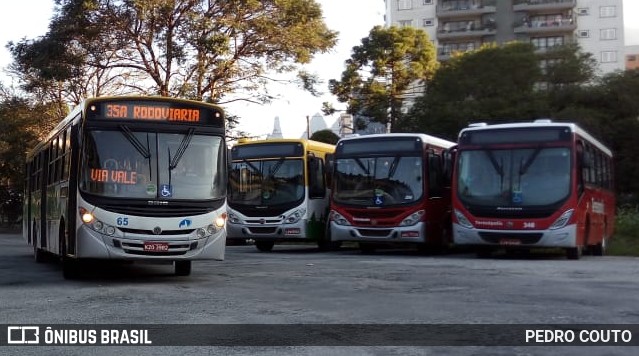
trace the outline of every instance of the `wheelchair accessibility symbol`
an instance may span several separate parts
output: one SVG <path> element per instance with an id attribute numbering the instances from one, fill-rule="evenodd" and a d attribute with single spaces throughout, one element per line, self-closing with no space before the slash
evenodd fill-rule
<path id="1" fill-rule="evenodd" d="M 161 185 L 160 186 L 160 193 L 161 197 L 172 197 L 172 186 L 167 184 L 163 184 Z"/>

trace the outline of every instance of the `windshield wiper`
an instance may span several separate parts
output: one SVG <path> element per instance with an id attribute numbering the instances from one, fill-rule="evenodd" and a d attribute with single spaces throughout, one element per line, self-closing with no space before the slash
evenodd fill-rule
<path id="1" fill-rule="evenodd" d="M 146 159 L 150 158 L 150 151 L 148 145 L 148 141 L 147 142 L 147 146 L 145 147 L 126 125 L 120 125 L 121 132 L 138 152 Z M 146 139 L 148 140 L 148 135 Z"/>
<path id="2" fill-rule="evenodd" d="M 146 146 L 142 144 L 142 143 L 133 133 L 126 125 L 120 125 L 120 129 L 122 134 L 141 155 L 147 160 L 149 169 L 149 180 L 152 180 L 151 156 L 149 142 L 149 137 L 147 132 L 146 134 L 146 140 L 147 138 Z"/>
<path id="3" fill-rule="evenodd" d="M 525 174 L 536 158 L 540 152 L 542 148 L 541 147 L 537 147 L 533 152 L 524 165 L 520 165 L 519 174 L 521 176 Z"/>
<path id="4" fill-rule="evenodd" d="M 194 134 L 195 128 L 190 128 L 186 135 L 183 138 L 173 158 L 171 158 L 170 152 L 170 148 L 168 148 L 169 158 L 169 169 L 170 171 L 176 168 L 178 164 L 186 150 Z"/>
<path id="5" fill-rule="evenodd" d="M 389 179 L 393 177 L 397 169 L 400 158 L 399 156 L 395 156 L 395 157 L 389 169 L 388 178 Z"/>

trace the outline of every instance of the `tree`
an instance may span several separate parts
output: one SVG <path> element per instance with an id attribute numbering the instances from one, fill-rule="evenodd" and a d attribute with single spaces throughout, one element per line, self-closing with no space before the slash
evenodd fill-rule
<path id="1" fill-rule="evenodd" d="M 336 32 L 329 30 L 324 23 L 320 6 L 313 0 L 236 0 L 214 1 L 180 0 L 56 0 L 57 10 L 48 32 L 43 38 L 33 41 L 25 40 L 9 46 L 16 63 L 15 70 L 22 74 L 27 89 L 53 91 L 56 84 L 68 99 L 77 103 L 78 96 L 99 95 L 109 92 L 126 92 L 187 98 L 224 104 L 229 101 L 242 100 L 263 103 L 271 98 L 263 86 L 272 79 L 268 74 L 294 71 L 298 64 L 308 63 L 315 53 L 327 51 L 336 44 Z M 315 79 L 300 71 L 299 80 L 307 89 Z M 82 88 L 80 95 L 71 93 L 77 88 Z"/>
<path id="2" fill-rule="evenodd" d="M 24 167 L 27 151 L 31 148 L 47 134 L 59 120 L 58 114 L 62 109 L 54 104 L 35 103 L 27 98 L 17 96 L 2 90 L 0 97 L 0 183 L 18 191 L 22 191 L 24 180 Z"/>
<path id="3" fill-rule="evenodd" d="M 348 105 L 347 112 L 354 115 L 364 115 L 384 124 L 389 123 L 393 129 L 395 124 L 400 119 L 401 110 L 412 91 L 424 86 L 426 81 L 431 77 L 437 66 L 434 47 L 423 30 L 410 27 L 396 27 L 384 28 L 376 25 L 370 32 L 368 36 L 362 39 L 362 44 L 353 48 L 351 58 L 345 61 L 346 68 L 343 72 L 340 81 L 333 79 L 329 81 L 329 88 L 332 94 L 336 95 L 338 100 Z M 330 104 L 326 104 L 325 108 L 330 111 Z"/>
<path id="4" fill-rule="evenodd" d="M 312 140 L 334 145 L 339 141 L 340 137 L 331 130 L 329 129 L 323 129 L 325 130 L 320 130 L 313 133 L 310 138 Z"/>
<path id="5" fill-rule="evenodd" d="M 538 60 L 535 55 L 533 45 L 525 43 L 514 42 L 500 46 L 493 44 L 485 45 L 475 51 L 454 56 L 437 71 L 426 89 L 424 96 L 417 99 L 409 113 L 405 123 L 410 129 L 456 140 L 457 132 L 471 122 L 528 119 L 536 117 L 546 110 L 534 88 L 536 83 L 542 79 Z"/>

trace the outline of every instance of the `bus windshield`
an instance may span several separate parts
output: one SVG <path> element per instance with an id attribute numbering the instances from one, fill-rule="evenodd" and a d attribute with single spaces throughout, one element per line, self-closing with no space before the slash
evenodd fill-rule
<path id="1" fill-rule="evenodd" d="M 88 132 L 85 139 L 85 149 L 82 155 L 80 189 L 84 192 L 105 197 L 143 199 L 152 199 L 207 200 L 223 198 L 225 193 L 224 180 L 224 152 L 221 136 L 194 135 L 192 131 L 181 133 L 164 133 L 137 131 L 132 132 L 125 126 L 118 130 L 93 130 Z"/>
<path id="2" fill-rule="evenodd" d="M 421 158 L 416 156 L 388 156 L 384 157 L 358 157 L 337 159 L 335 163 L 334 186 L 333 199 L 340 203 L 365 206 L 379 206 L 405 204 L 410 204 L 420 199 L 423 193 L 423 168 Z"/>
<path id="3" fill-rule="evenodd" d="M 495 150 L 488 149 L 460 151 L 458 159 L 457 193 L 462 202 L 471 205 L 489 207 L 507 207 L 546 206 L 556 204 L 566 199 L 570 192 L 570 174 L 571 164 L 569 148 L 547 148 L 537 147 L 533 148 L 503 149 Z"/>
<path id="4" fill-rule="evenodd" d="M 296 202 L 304 198 L 303 159 L 293 159 L 277 158 L 279 159 L 247 160 L 232 162 L 229 173 L 229 182 L 230 189 L 228 199 L 230 203 L 238 205 L 269 206 Z"/>

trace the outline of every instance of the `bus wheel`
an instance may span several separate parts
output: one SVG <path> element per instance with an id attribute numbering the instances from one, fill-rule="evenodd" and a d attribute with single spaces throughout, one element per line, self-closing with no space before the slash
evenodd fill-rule
<path id="1" fill-rule="evenodd" d="M 256 241 L 255 244 L 256 247 L 259 251 L 264 252 L 269 252 L 272 250 L 275 243 L 272 241 Z"/>
<path id="2" fill-rule="evenodd" d="M 577 247 L 567 248 L 566 251 L 566 255 L 567 259 L 573 260 L 577 260 L 581 257 L 583 250 L 582 246 L 575 246 Z"/>
<path id="3" fill-rule="evenodd" d="M 174 262 L 175 268 L 175 275 L 178 276 L 186 276 L 190 275 L 192 267 L 192 262 L 190 261 L 176 261 Z"/>
<path id="4" fill-rule="evenodd" d="M 37 247 L 38 239 L 34 232 L 33 241 L 33 247 L 34 259 L 36 263 L 40 263 L 44 262 L 44 257 L 45 259 L 44 253 L 42 250 Z"/>
<path id="5" fill-rule="evenodd" d="M 332 241 L 331 237 L 330 228 L 327 228 L 325 233 L 324 236 L 320 237 L 318 241 L 318 247 L 320 251 L 329 251 L 336 250 L 340 248 L 342 243 L 341 241 Z"/>
<path id="6" fill-rule="evenodd" d="M 603 256 L 606 254 L 607 244 L 607 237 L 603 235 L 602 241 L 598 244 L 591 247 L 592 253 L 592 255 L 597 256 Z"/>
<path id="7" fill-rule="evenodd" d="M 73 258 L 67 257 L 65 253 L 62 257 L 62 265 L 63 275 L 64 279 L 71 280 L 80 278 L 80 273 L 81 269 L 79 265 L 79 261 L 78 261 Z"/>
<path id="8" fill-rule="evenodd" d="M 362 253 L 367 253 L 365 254 L 373 253 L 376 251 L 376 247 L 374 244 L 366 243 L 362 243 L 360 242 L 359 244 L 359 248 Z"/>

